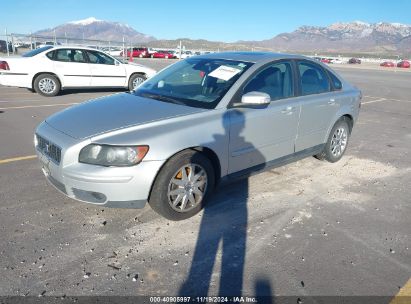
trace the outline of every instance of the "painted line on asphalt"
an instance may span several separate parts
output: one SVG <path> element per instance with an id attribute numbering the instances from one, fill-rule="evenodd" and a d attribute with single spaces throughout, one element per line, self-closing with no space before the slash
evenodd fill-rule
<path id="1" fill-rule="evenodd" d="M 411 277 L 406 284 L 402 287 L 395 297 L 391 300 L 390 304 L 406 304 L 411 303 Z"/>
<path id="2" fill-rule="evenodd" d="M 44 102 L 44 100 L 35 100 L 29 99 L 31 100 L 16 100 L 12 101 L 0 100 L 0 103 L 15 103 L 13 102 L 17 103 L 32 102 L 42 102 L 40 101 Z"/>
<path id="3" fill-rule="evenodd" d="M 0 160 L 0 164 L 3 164 L 13 162 L 24 160 L 28 160 L 33 159 L 37 157 L 36 155 L 28 155 L 30 156 L 25 156 L 12 158 Z"/>
<path id="4" fill-rule="evenodd" d="M 65 106 L 78 104 L 80 103 L 66 103 L 64 104 L 58 104 L 40 105 L 32 105 L 26 106 L 8 107 L 0 108 L 0 110 L 18 109 L 33 108 L 46 107 L 61 106 Z"/>
<path id="5" fill-rule="evenodd" d="M 396 99 L 385 97 L 380 97 L 368 96 L 364 96 L 365 98 L 380 99 L 385 99 L 389 101 L 405 102 L 411 102 L 410 100 L 404 100 Z"/>
<path id="6" fill-rule="evenodd" d="M 381 99 L 377 99 L 369 101 L 361 102 L 361 104 L 366 104 L 378 102 L 385 101 L 387 101 L 387 99 L 383 98 L 379 98 Z"/>

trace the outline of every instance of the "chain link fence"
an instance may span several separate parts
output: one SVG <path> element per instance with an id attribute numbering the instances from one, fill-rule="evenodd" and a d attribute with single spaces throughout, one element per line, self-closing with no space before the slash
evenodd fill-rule
<path id="1" fill-rule="evenodd" d="M 0 57 L 9 56 L 15 56 L 20 55 L 28 51 L 48 45 L 68 45 L 72 46 L 74 45 L 95 48 L 106 52 L 114 56 L 120 57 L 122 53 L 125 57 L 127 53 L 126 49 L 130 50 L 132 48 L 142 46 L 135 43 L 130 42 L 124 36 L 123 41 L 109 41 L 101 40 L 83 39 L 67 37 L 47 36 L 43 36 L 31 34 L 19 34 L 13 33 L 9 34 L 5 33 L 5 34 L 0 35 Z"/>

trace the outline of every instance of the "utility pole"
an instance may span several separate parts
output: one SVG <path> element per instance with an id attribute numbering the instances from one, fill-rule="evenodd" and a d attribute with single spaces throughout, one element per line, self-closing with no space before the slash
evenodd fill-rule
<path id="1" fill-rule="evenodd" d="M 7 55 L 8 56 L 10 56 L 9 51 L 9 46 L 8 41 L 9 43 L 8 39 L 7 28 L 5 28 L 6 43 Z"/>

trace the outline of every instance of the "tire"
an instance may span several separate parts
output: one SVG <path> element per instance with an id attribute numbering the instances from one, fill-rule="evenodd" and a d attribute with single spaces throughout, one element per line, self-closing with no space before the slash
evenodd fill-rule
<path id="1" fill-rule="evenodd" d="M 346 151 L 350 134 L 350 129 L 348 119 L 349 118 L 343 117 L 336 122 L 331 131 L 328 139 L 324 147 L 323 151 L 315 156 L 318 159 L 322 160 L 326 160 L 332 163 L 339 161 L 342 157 Z"/>
<path id="2" fill-rule="evenodd" d="M 55 96 L 60 92 L 61 86 L 59 79 L 55 76 L 51 74 L 44 73 L 37 76 L 34 82 L 34 90 L 39 94 L 43 96 L 50 97 Z"/>
<path id="3" fill-rule="evenodd" d="M 201 153 L 193 150 L 186 150 L 172 157 L 163 167 L 157 176 L 152 188 L 149 200 L 149 204 L 154 211 L 169 220 L 176 221 L 187 219 L 195 215 L 203 208 L 215 185 L 215 175 L 212 163 L 208 158 Z"/>
<path id="4" fill-rule="evenodd" d="M 145 75 L 139 74 L 134 74 L 130 77 L 129 81 L 128 86 L 129 91 L 133 91 L 136 87 L 146 80 L 146 79 Z"/>

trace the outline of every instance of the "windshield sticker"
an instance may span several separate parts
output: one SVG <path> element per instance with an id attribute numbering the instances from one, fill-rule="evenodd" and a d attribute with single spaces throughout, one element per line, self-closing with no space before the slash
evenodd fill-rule
<path id="1" fill-rule="evenodd" d="M 227 66 L 222 65 L 210 73 L 209 76 L 213 77 L 227 81 L 229 80 L 237 74 L 241 72 L 241 70 Z"/>

